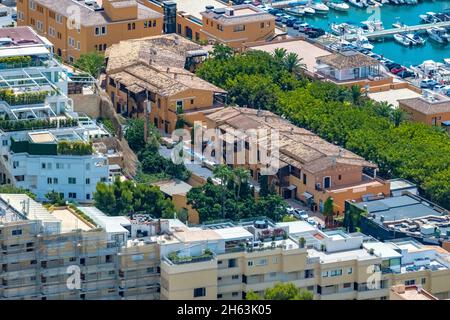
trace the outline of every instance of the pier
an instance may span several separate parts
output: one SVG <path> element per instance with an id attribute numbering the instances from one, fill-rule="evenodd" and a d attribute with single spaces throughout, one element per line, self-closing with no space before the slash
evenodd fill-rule
<path id="1" fill-rule="evenodd" d="M 444 21 L 442 22 L 430 23 L 426 24 L 422 24 L 400 28 L 394 28 L 371 32 L 365 32 L 361 34 L 369 39 L 374 39 L 383 37 L 400 33 L 407 32 L 425 31 L 425 30 L 433 27 L 437 27 L 450 28 L 450 21 Z M 358 36 L 355 34 L 349 34 L 343 36 L 345 40 L 353 40 Z"/>

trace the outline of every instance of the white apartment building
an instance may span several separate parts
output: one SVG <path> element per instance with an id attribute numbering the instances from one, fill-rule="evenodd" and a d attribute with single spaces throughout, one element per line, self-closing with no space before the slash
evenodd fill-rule
<path id="1" fill-rule="evenodd" d="M 57 191 L 67 200 L 90 202 L 98 182 L 107 182 L 109 177 L 108 157 L 92 147 L 91 139 L 109 136 L 109 133 L 86 116 L 73 112 L 73 102 L 67 95 L 69 77 L 67 71 L 53 56 L 53 45 L 46 39 L 38 35 L 29 27 L 14 28 L 0 29 L 0 160 L 0 181 L 27 189 L 36 194 L 39 200 L 43 200 L 48 192 Z"/>

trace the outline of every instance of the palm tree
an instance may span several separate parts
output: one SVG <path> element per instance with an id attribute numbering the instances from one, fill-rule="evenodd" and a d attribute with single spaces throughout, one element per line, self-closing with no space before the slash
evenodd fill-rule
<path id="1" fill-rule="evenodd" d="M 398 127 L 406 118 L 406 113 L 402 110 L 398 108 L 393 110 L 392 110 L 390 115 L 391 119 L 394 124 L 395 127 Z"/>
<path id="2" fill-rule="evenodd" d="M 228 166 L 223 164 L 215 167 L 214 167 L 213 171 L 213 175 L 221 180 L 222 198 L 222 215 L 224 219 L 224 209 L 225 195 L 226 189 L 228 182 L 232 176 L 232 172 Z"/>
<path id="3" fill-rule="evenodd" d="M 390 116 L 392 111 L 393 106 L 387 102 L 385 101 L 381 102 L 380 102 L 376 108 L 375 111 L 379 116 L 386 117 L 386 118 Z"/>
<path id="4" fill-rule="evenodd" d="M 287 50 L 283 48 L 276 48 L 275 50 L 274 48 L 273 56 L 275 60 L 281 64 L 283 64 L 287 54 Z"/>
<path id="5" fill-rule="evenodd" d="M 298 57 L 298 54 L 292 52 L 288 54 L 287 54 L 284 59 L 284 64 L 286 68 L 289 72 L 294 73 L 298 72 L 301 68 L 305 68 L 305 64 L 299 62 L 303 59 Z"/>
<path id="6" fill-rule="evenodd" d="M 233 170 L 233 176 L 235 183 L 237 186 L 237 190 L 236 199 L 239 199 L 242 183 L 244 183 L 248 181 L 250 177 L 250 174 L 248 170 L 242 167 L 239 167 Z"/>

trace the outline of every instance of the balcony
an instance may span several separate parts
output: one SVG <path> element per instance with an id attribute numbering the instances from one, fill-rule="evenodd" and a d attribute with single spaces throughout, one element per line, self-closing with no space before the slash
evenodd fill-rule
<path id="1" fill-rule="evenodd" d="M 193 263 L 210 261 L 211 260 L 215 258 L 215 256 L 209 249 L 205 250 L 204 254 L 197 256 L 179 256 L 177 252 L 174 252 L 170 254 L 165 258 L 167 259 L 169 263 L 177 265 Z"/>

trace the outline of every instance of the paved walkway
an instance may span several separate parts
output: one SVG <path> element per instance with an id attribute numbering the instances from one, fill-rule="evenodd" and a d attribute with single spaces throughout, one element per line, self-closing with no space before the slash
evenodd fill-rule
<path id="1" fill-rule="evenodd" d="M 306 207 L 303 203 L 297 200 L 293 199 L 286 199 L 286 201 L 289 205 L 295 209 L 299 209 L 304 210 L 308 213 L 308 216 L 314 218 L 315 221 L 316 219 L 316 222 L 322 225 L 325 225 L 324 215 L 319 212 L 314 212 L 309 209 L 311 208 Z"/>

